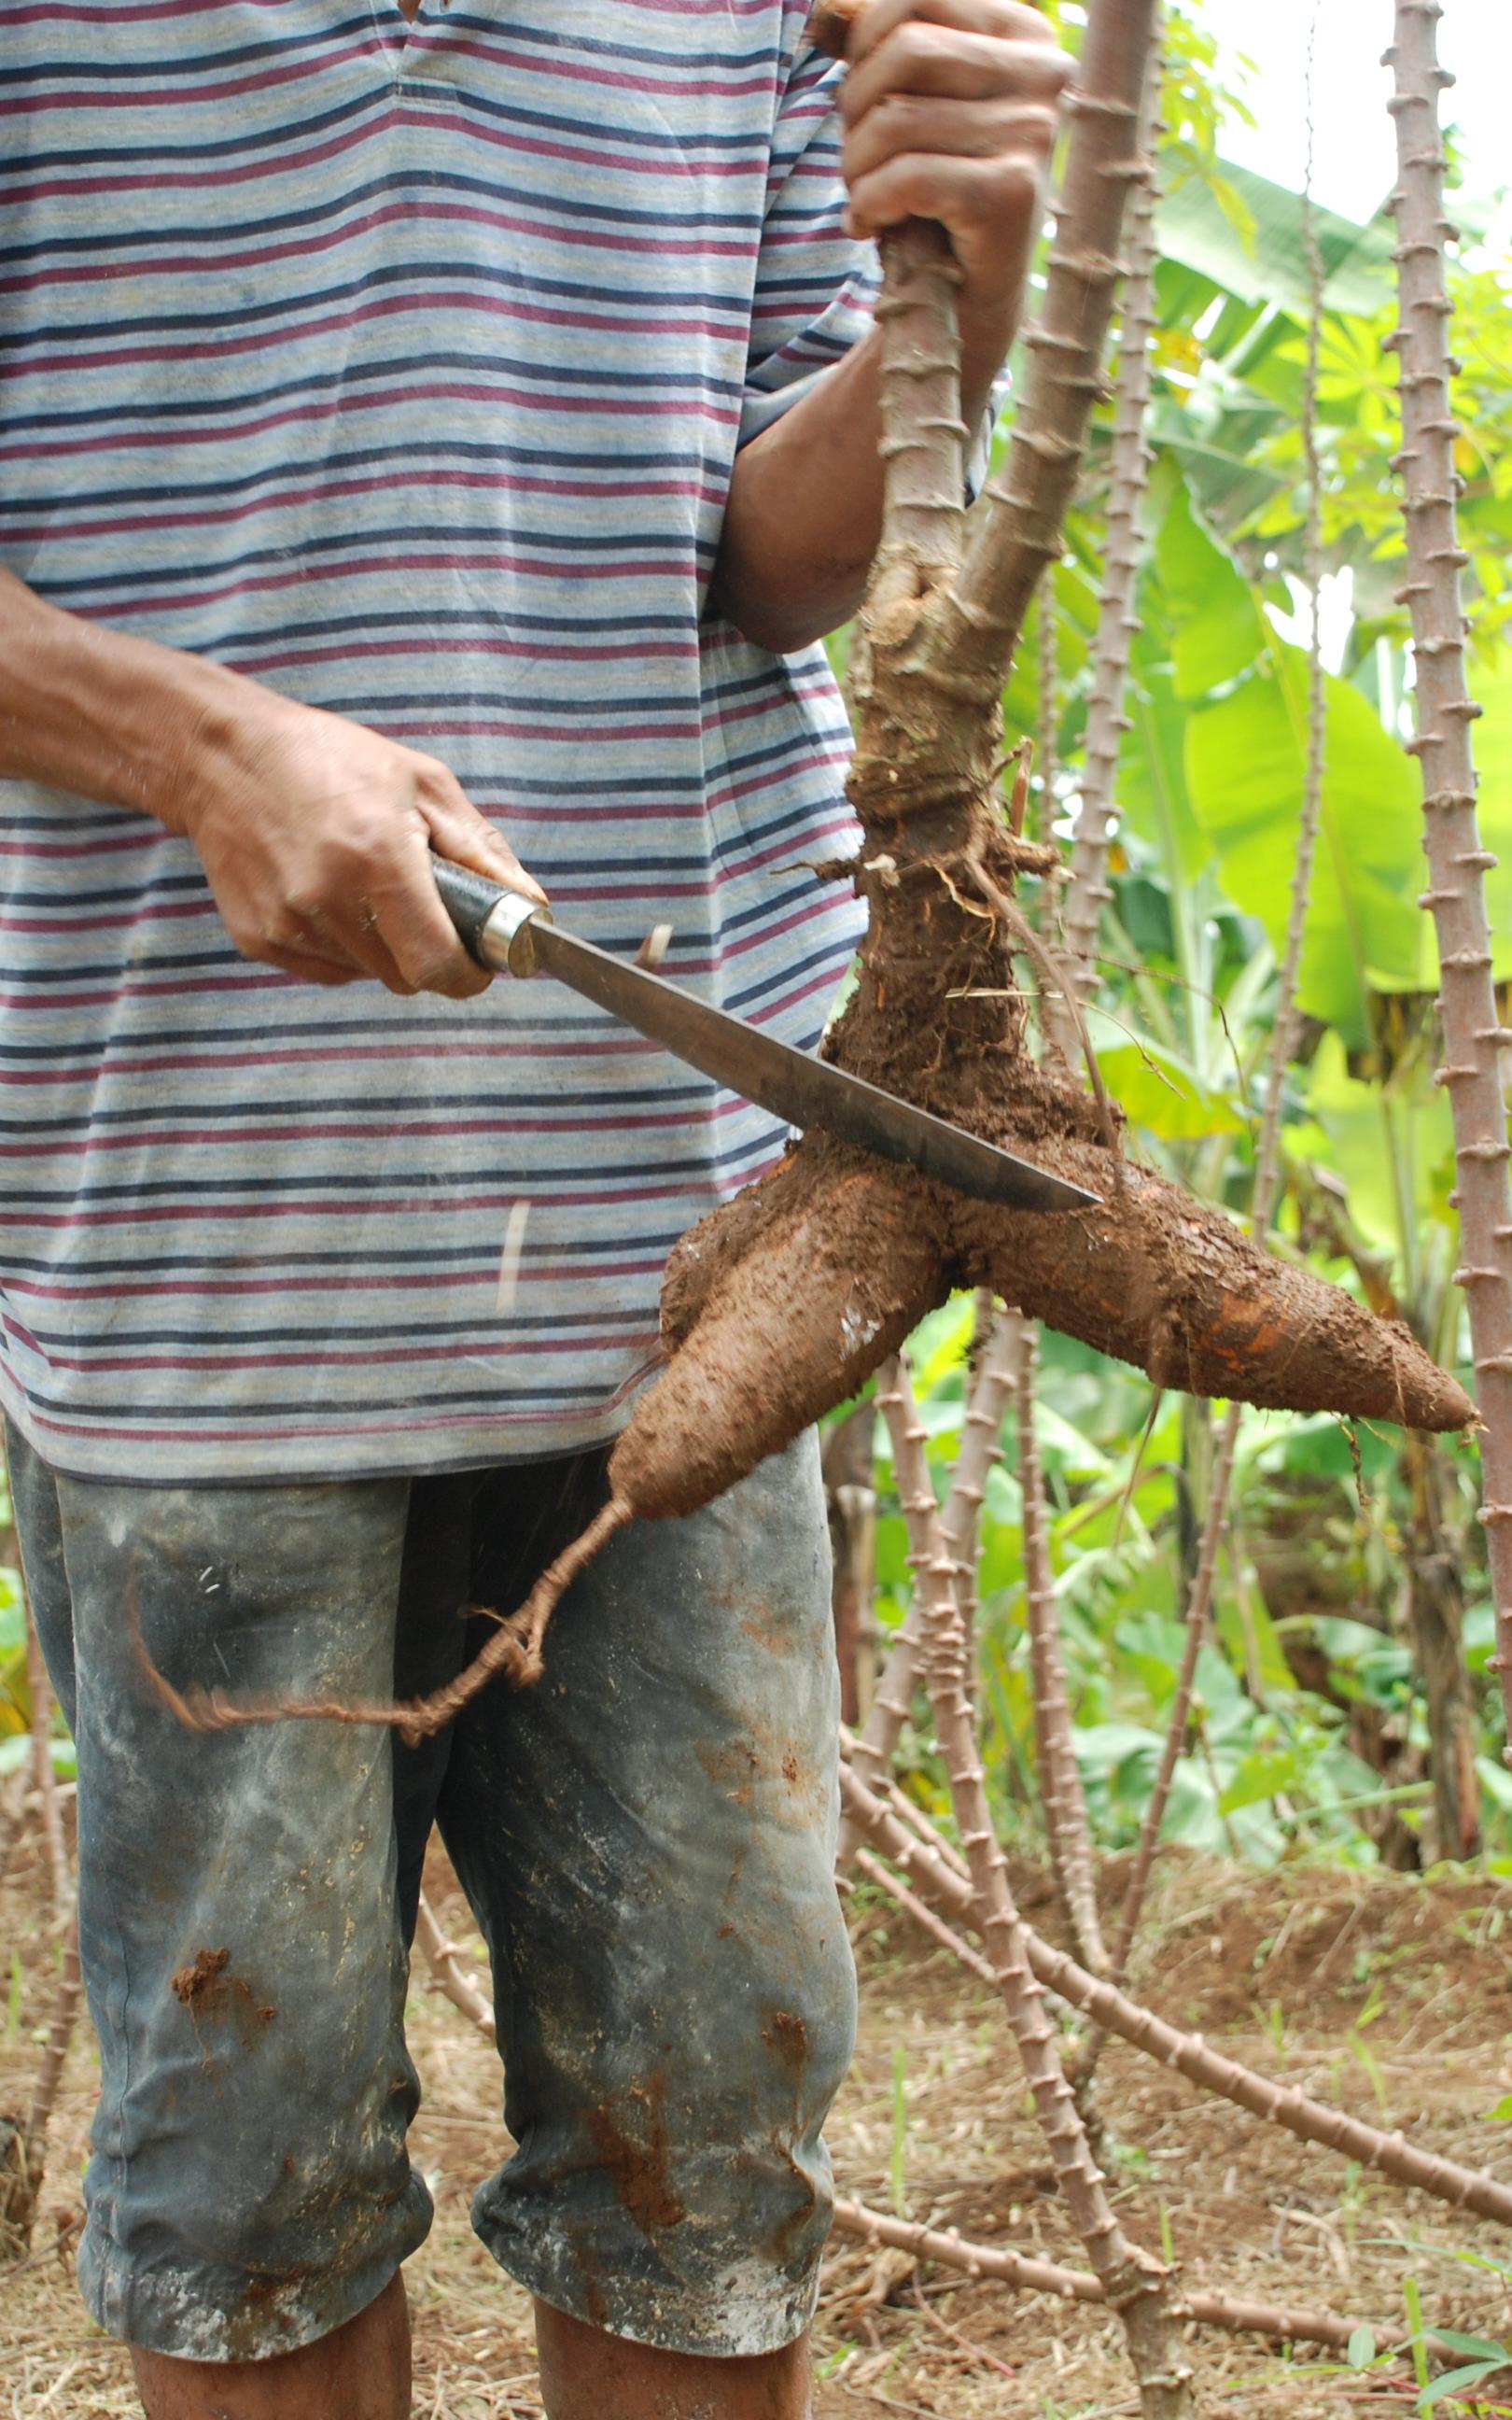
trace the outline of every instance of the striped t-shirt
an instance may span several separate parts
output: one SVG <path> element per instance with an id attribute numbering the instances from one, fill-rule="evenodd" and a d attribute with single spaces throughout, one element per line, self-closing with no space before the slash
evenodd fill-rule
<path id="1" fill-rule="evenodd" d="M 624 954 L 670 923 L 670 975 L 791 1041 L 811 1045 L 856 938 L 854 904 L 807 868 L 845 847 L 845 720 L 820 650 L 779 660 L 701 614 L 736 449 L 868 324 L 870 261 L 841 235 L 831 67 L 804 47 L 799 0 L 428 0 L 411 30 L 393 0 L 6 0 L 0 38 L 0 561 L 58 606 L 209 658 L 442 757 L 545 885 L 564 924 Z M 145 817 L 18 782 L 0 783 L 0 1401 L 44 1455 L 72 1472 L 155 1481 L 355 1476 L 554 1453 L 611 1434 L 656 1357 L 658 1280 L 674 1238 L 776 1156 L 774 1124 L 555 985 L 502 984 L 471 1003 L 301 985 L 235 954 L 191 847 Z M 515 1282 L 499 1284 L 506 1234 L 519 1249 Z"/>

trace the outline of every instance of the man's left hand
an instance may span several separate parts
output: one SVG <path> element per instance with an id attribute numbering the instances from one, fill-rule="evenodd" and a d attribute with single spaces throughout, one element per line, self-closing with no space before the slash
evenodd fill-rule
<path id="1" fill-rule="evenodd" d="M 1010 0 L 872 0 L 851 31 L 840 105 L 845 131 L 841 163 L 850 194 L 847 230 L 859 237 L 877 235 L 912 215 L 937 220 L 949 232 L 964 275 L 962 314 L 991 320 L 1014 315 L 1039 220 L 1061 93 L 1074 68 L 1038 8 Z"/>

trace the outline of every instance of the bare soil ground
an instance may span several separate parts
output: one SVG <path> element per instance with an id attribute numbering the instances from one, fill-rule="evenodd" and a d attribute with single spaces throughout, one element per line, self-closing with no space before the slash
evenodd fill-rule
<path id="1" fill-rule="evenodd" d="M 1512 2178 L 1512 2131 L 1484 2114 L 1512 2087 L 1512 1887 L 1473 1872 L 1419 1882 L 1288 1868 L 1264 1880 L 1172 1853 L 1165 1864 L 1134 1984 L 1166 2016 L 1205 2030 L 1237 2056 L 1409 2132 L 1435 2149 Z M 1431 2323 L 1498 2336 L 1512 2327 L 1506 2282 L 1463 2257 L 1512 2265 L 1512 2245 L 1497 2233 L 1201 2097 L 1184 2082 L 1114 2043 L 1105 2054 L 1100 2088 L 1119 2206 L 1131 2232 L 1179 2258 L 1189 2284 L 1400 2321 L 1405 2281 L 1415 2280 Z M 829 2133 L 844 2188 L 884 2208 L 900 2183 L 907 2214 L 1082 2266 L 1053 2189 L 1000 2014 L 992 1998 L 874 1898 L 854 1909 L 864 1992 L 861 2049 Z M 1136 2412 L 1113 2325 L 1082 2308 L 938 2272 L 836 2238 L 818 2333 L 820 2420 L 1103 2420 Z M 540 2412 L 525 2296 L 497 2273 L 467 2222 L 471 2184 L 501 2156 L 498 2072 L 491 2048 L 416 1975 L 410 2034 L 427 2092 L 414 2143 L 438 2201 L 435 2231 L 409 2272 L 416 2319 L 419 2420 L 530 2420 Z M 88 2026 L 77 2034 L 54 2128 L 41 2217 L 30 2260 L 0 2276 L 0 2415 L 92 2420 L 134 2412 L 123 2354 L 91 2329 L 74 2293 L 70 2248 L 96 2068 Z M 1357 2376 L 1320 2357 L 1206 2333 L 1192 2337 L 1204 2420 L 1339 2420 L 1412 2412 L 1417 2397 L 1401 2367 Z M 34 1845 L 22 1844 L 0 1899 L 0 1967 L 15 1978 L 0 2035 L 0 2111 L 23 2104 L 45 2024 L 55 1952 L 45 1940 L 43 1879 Z M 445 1922 L 466 1940 L 470 1920 L 444 1868 L 431 1879 Z M 1026 1908 L 1052 1930 L 1039 1876 L 1018 1875 Z M 1495 2381 L 1475 2411 L 1512 2413 Z M 899 2151 L 897 2095 L 907 2110 Z"/>

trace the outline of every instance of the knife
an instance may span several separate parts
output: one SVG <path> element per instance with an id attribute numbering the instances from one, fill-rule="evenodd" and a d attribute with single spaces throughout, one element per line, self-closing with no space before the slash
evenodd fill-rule
<path id="1" fill-rule="evenodd" d="M 1095 1206 L 1100 1197 L 1006 1152 L 844 1070 L 785 1045 L 665 979 L 564 931 L 543 905 L 448 861 L 433 857 L 433 871 L 440 897 L 469 953 L 484 966 L 518 978 L 548 973 L 706 1075 L 795 1127 L 821 1126 L 831 1134 L 980 1198 L 1041 1211 Z"/>

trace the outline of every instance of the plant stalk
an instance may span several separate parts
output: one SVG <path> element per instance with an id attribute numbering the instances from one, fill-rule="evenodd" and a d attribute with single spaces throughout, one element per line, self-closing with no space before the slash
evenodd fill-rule
<path id="1" fill-rule="evenodd" d="M 1466 1292 L 1480 1411 L 1485 1523 L 1497 1625 L 1497 1669 L 1512 1732 L 1512 1205 L 1505 1103 L 1498 1054 L 1504 1036 L 1496 1001 L 1484 876 L 1493 862 L 1479 834 L 1470 725 L 1480 710 L 1469 693 L 1460 574 L 1468 560 L 1458 536 L 1456 448 L 1460 428 L 1453 414 L 1446 248 L 1455 233 L 1443 206 L 1446 162 L 1440 127 L 1438 94 L 1452 80 L 1437 59 L 1438 0 L 1396 0 L 1395 39 L 1384 58 L 1392 70 L 1399 180 L 1389 205 L 1396 218 L 1401 324 L 1389 342 L 1398 353 L 1404 446 L 1396 460 L 1404 476 L 1409 579 L 1398 598 L 1410 606 L 1415 658 L 1416 737 L 1409 744 L 1421 762 L 1430 886 L 1421 903 L 1432 911 L 1439 950 L 1445 1061 L 1437 1078 L 1450 1091 L 1464 1258 L 1456 1278 Z"/>
<path id="2" fill-rule="evenodd" d="M 884 1373 L 879 1401 L 888 1422 L 913 1548 L 910 1559 L 926 1607 L 926 1670 L 954 1807 L 972 1877 L 965 1895 L 984 1940 L 1068 2211 L 1109 2302 L 1123 2323 L 1145 2420 L 1187 2420 L 1194 2412 L 1191 2373 L 1171 2312 L 1168 2273 L 1126 2237 L 1112 2209 L 1057 2047 L 1056 2036 L 1026 1953 L 1026 1935 L 1010 1889 L 1004 1855 L 992 1824 L 970 1699 L 964 1686 L 963 1634 L 950 1559 L 946 1551 L 925 1465 L 924 1435 L 903 1364 L 895 1359 Z"/>
<path id="3" fill-rule="evenodd" d="M 956 2228 L 938 2229 L 900 2219 L 848 2197 L 836 2201 L 835 2225 L 841 2232 L 912 2252 L 918 2257 L 964 2271 L 968 2276 L 997 2279 L 1024 2291 L 1043 2291 L 1093 2305 L 1106 2300 L 1100 2281 L 1092 2274 L 1019 2254 L 1009 2248 L 964 2240 Z M 1316 2343 L 1342 2352 L 1360 2327 L 1367 2326 L 1381 2350 L 1407 2350 L 1415 2340 L 1413 2331 L 1316 2310 L 1196 2291 L 1182 2293 L 1173 2306 L 1177 2319 L 1237 2334 L 1256 2334 L 1278 2342 Z M 1427 2342 L 1444 2360 L 1459 2360 L 1459 2351 L 1429 2334 Z"/>
<path id="4" fill-rule="evenodd" d="M 1023 1951 L 1038 1981 L 1112 2033 L 1204 2089 L 1306 2141 L 1327 2148 L 1448 2204 L 1506 2226 L 1512 2225 L 1512 2188 L 1489 2175 L 1420 2149 L 1396 2130 L 1388 2133 L 1223 2056 L 1201 2037 L 1172 2026 L 1110 1982 L 1093 1977 L 1020 1920 Z M 860 1827 L 883 1854 L 920 1885 L 949 1917 L 981 1930 L 975 1895 L 940 1854 L 907 1827 L 842 1764 L 841 1775 L 841 1796 Z"/>
<path id="5" fill-rule="evenodd" d="M 1029 1640 L 1035 1731 L 1041 1790 L 1052 1869 L 1078 1959 L 1095 1975 L 1110 1971 L 1097 1905 L 1091 1833 L 1075 1750 L 1073 1729 L 1061 1641 L 1035 1419 L 1038 1346 L 1033 1325 L 1018 1320 L 1016 1326 L 1019 1474 L 1022 1503 L 1026 1614 Z"/>
<path id="6" fill-rule="evenodd" d="M 1128 233 L 1129 268 L 1123 292 L 1103 572 L 1085 743 L 1086 763 L 1064 918 L 1066 954 L 1072 961 L 1078 996 L 1085 1004 L 1096 982 L 1096 949 L 1102 907 L 1108 897 L 1107 863 L 1117 814 L 1117 775 L 1123 734 L 1132 727 L 1125 703 L 1133 636 L 1139 627 L 1135 599 L 1140 547 L 1140 517 L 1153 457 L 1146 430 L 1152 383 L 1151 339 L 1156 321 L 1154 277 L 1157 256 L 1154 223 L 1156 190 L 1154 161 L 1164 62 L 1161 14 L 1157 6 L 1137 138 L 1144 172 L 1130 194 Z M 1047 1002 L 1055 1038 L 1070 1059 L 1075 1042 L 1062 1005 Z"/>

